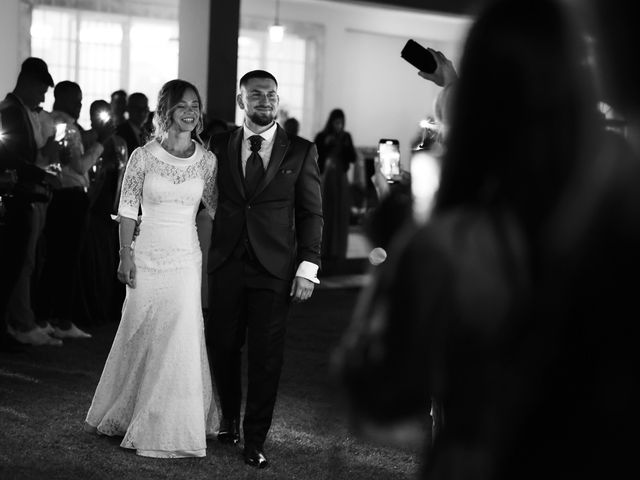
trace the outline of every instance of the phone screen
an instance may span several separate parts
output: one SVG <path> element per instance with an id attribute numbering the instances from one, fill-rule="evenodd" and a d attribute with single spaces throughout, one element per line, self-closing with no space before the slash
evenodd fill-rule
<path id="1" fill-rule="evenodd" d="M 400 158 L 399 141 L 396 139 L 380 139 L 378 150 L 380 161 L 381 171 L 382 173 L 388 181 L 392 181 L 396 177 L 400 176 Z"/>
<path id="2" fill-rule="evenodd" d="M 58 142 L 63 140 L 65 136 L 66 132 L 66 128 L 67 124 L 65 123 L 58 123 L 60 124 L 56 124 L 55 142 L 56 141 Z"/>
<path id="3" fill-rule="evenodd" d="M 430 217 L 436 193 L 440 183 L 440 172 L 441 168 L 439 159 L 423 149 L 412 154 L 410 169 L 411 177 L 411 189 L 413 201 L 413 213 L 415 221 L 419 224 L 426 222 Z"/>

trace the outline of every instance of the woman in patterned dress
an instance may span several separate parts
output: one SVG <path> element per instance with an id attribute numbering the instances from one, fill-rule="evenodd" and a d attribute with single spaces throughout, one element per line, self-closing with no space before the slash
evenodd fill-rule
<path id="1" fill-rule="evenodd" d="M 160 89 L 155 117 L 155 137 L 145 145 L 133 151 L 124 175 L 118 212 L 120 243 L 119 280 L 127 285 L 121 321 L 86 419 L 86 429 L 105 435 L 123 436 L 122 447 L 136 450 L 138 455 L 161 458 L 202 457 L 206 455 L 206 435 L 213 433 L 217 420 L 217 411 L 213 394 L 205 344 L 200 292 L 202 258 L 196 230 L 195 218 L 201 199 L 213 218 L 217 202 L 217 158 L 198 142 L 202 124 L 201 98 L 195 86 L 182 80 L 171 80 Z M 141 206 L 142 216 L 139 234 L 133 244 L 135 224 Z"/>

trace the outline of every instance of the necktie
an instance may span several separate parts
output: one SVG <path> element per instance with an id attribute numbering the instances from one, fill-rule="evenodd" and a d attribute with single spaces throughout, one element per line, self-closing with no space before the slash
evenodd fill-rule
<path id="1" fill-rule="evenodd" d="M 262 143 L 264 139 L 258 135 L 254 135 L 249 137 L 251 153 L 247 160 L 245 172 L 245 179 L 248 196 L 251 196 L 254 192 L 264 173 L 264 169 L 261 157 L 260 158 L 259 151 Z"/>

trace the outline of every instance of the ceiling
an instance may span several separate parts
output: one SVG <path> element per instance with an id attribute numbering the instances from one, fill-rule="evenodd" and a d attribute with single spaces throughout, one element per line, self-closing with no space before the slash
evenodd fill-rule
<path id="1" fill-rule="evenodd" d="M 463 15 L 469 15 L 473 13 L 477 6 L 482 1 L 478 0 L 362 0 L 358 1 L 350 0 L 330 0 L 342 3 L 351 3 L 370 4 L 387 6 L 396 9 L 401 8 L 405 8 L 429 12 L 433 12 L 446 14 Z"/>

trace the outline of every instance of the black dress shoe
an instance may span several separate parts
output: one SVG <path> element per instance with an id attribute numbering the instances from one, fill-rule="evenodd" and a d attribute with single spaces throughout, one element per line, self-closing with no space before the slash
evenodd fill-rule
<path id="1" fill-rule="evenodd" d="M 248 465 L 260 469 L 268 467 L 268 461 L 261 448 L 253 447 L 255 446 L 245 446 L 243 457 L 244 455 L 244 462 Z"/>
<path id="2" fill-rule="evenodd" d="M 239 426 L 239 421 L 236 419 L 228 420 L 223 418 L 221 420 L 219 430 L 217 436 L 218 441 L 222 443 L 234 445 L 238 444 L 240 439 Z"/>

